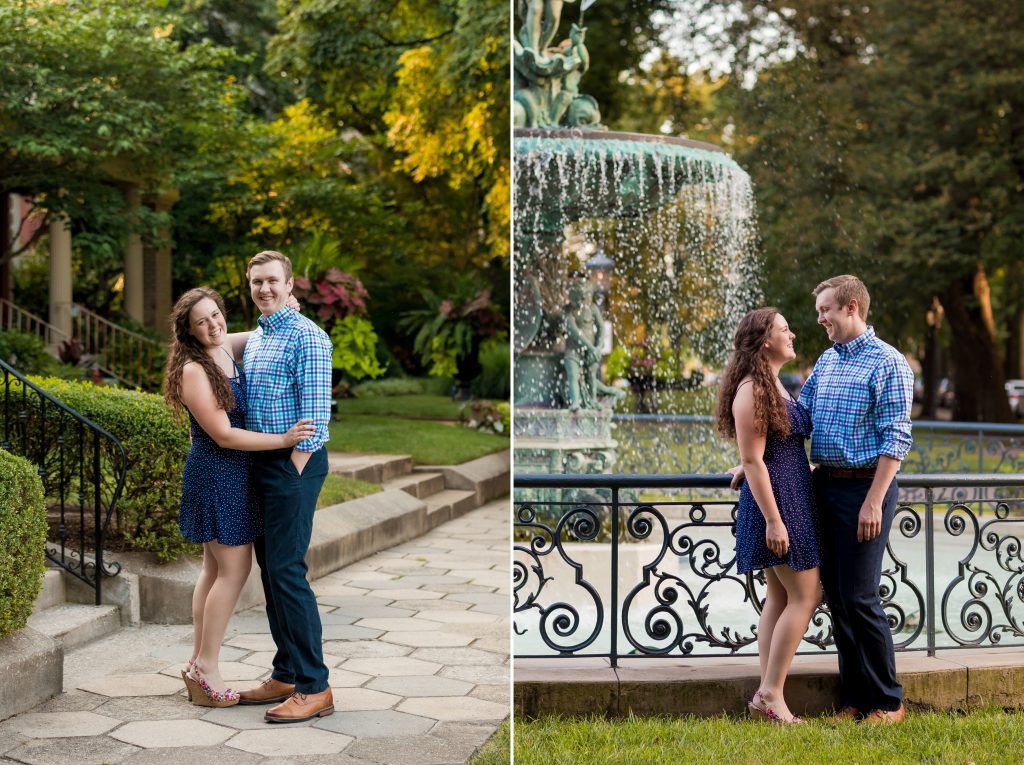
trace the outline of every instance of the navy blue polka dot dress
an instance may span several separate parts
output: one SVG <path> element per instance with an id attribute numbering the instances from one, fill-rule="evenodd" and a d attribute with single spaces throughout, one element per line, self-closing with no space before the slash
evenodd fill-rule
<path id="1" fill-rule="evenodd" d="M 791 434 L 783 439 L 768 433 L 763 459 L 768 471 L 775 500 L 788 533 L 790 544 L 788 553 L 781 559 L 766 546 L 766 523 L 747 482 L 743 482 L 740 493 L 736 521 L 736 539 L 737 571 L 741 574 L 786 563 L 794 570 L 800 571 L 820 566 L 820 550 L 816 509 L 811 474 L 803 443 L 810 434 L 811 424 L 809 413 L 792 401 L 786 400 L 791 422 Z"/>
<path id="2" fill-rule="evenodd" d="M 225 545 L 240 545 L 252 542 L 263 534 L 263 521 L 261 508 L 250 481 L 250 455 L 244 451 L 222 448 L 212 439 L 189 412 L 192 445 L 184 465 L 182 495 L 179 516 L 179 527 L 183 536 L 191 542 L 200 543 L 215 540 Z M 230 380 L 236 403 L 228 415 L 232 427 L 244 428 L 246 423 L 247 403 L 245 374 L 235 365 L 236 377 Z"/>

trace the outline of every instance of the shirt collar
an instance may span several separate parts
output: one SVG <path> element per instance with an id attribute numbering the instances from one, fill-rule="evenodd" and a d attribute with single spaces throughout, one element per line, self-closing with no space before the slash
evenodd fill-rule
<path id="1" fill-rule="evenodd" d="M 837 353 L 843 356 L 854 356 L 871 342 L 875 335 L 873 326 L 868 325 L 862 334 L 845 344 L 835 343 L 833 346 Z"/>
<path id="2" fill-rule="evenodd" d="M 266 332 L 272 332 L 280 328 L 289 323 L 295 310 L 287 306 L 285 306 L 269 316 L 261 315 L 257 320 L 260 327 Z"/>

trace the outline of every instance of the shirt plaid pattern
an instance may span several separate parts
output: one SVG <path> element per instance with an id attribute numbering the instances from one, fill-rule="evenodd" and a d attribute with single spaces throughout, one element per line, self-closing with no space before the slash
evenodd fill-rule
<path id="1" fill-rule="evenodd" d="M 872 327 L 868 326 L 864 333 L 846 344 L 835 344 L 821 355 L 800 393 L 799 403 L 810 412 L 813 426 L 811 441 L 811 463 L 838 468 L 866 468 L 876 466 L 881 455 L 902 461 L 912 445 L 910 413 L 913 395 L 913 375 L 904 357 L 894 348 L 876 337 Z"/>
<path id="2" fill-rule="evenodd" d="M 248 384 L 248 403 L 247 428 L 259 432 L 279 434 L 285 432 L 300 419 L 312 418 L 317 430 L 314 436 L 298 443 L 294 448 L 303 452 L 316 452 L 327 442 L 331 400 L 332 343 L 326 333 L 314 323 L 291 308 L 284 307 L 270 316 L 260 316 L 259 325 L 247 342 L 244 354 L 244 363 Z"/>

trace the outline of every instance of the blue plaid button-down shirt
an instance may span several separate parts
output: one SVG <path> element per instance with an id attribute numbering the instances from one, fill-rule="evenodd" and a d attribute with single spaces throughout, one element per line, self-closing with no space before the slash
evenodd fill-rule
<path id="1" fill-rule="evenodd" d="M 244 365 L 248 386 L 247 428 L 259 432 L 279 434 L 285 432 L 301 418 L 312 418 L 317 429 L 315 436 L 298 443 L 294 449 L 305 452 L 316 452 L 328 441 L 331 397 L 332 344 L 326 333 L 314 323 L 291 308 L 283 307 L 270 316 L 261 316 L 258 321 L 259 326 L 250 336 L 244 352 Z"/>
<path id="2" fill-rule="evenodd" d="M 863 468 L 876 466 L 881 455 L 902 461 L 912 445 L 910 416 L 913 393 L 913 375 L 905 358 L 894 348 L 876 337 L 872 327 L 868 326 L 865 332 L 847 344 L 835 344 L 821 355 L 800 393 L 799 403 L 810 412 L 813 427 L 811 441 L 811 462 L 830 467 Z"/>

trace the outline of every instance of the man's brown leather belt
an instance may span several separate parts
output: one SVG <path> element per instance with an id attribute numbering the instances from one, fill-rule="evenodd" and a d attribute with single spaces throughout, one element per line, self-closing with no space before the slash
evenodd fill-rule
<path id="1" fill-rule="evenodd" d="M 820 469 L 824 471 L 827 477 L 839 479 L 860 479 L 873 478 L 876 471 L 876 467 L 862 468 L 841 468 L 822 466 Z"/>

